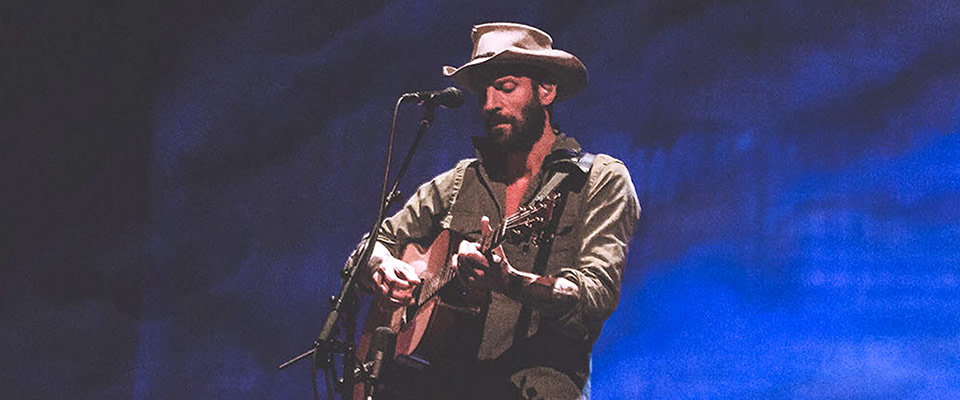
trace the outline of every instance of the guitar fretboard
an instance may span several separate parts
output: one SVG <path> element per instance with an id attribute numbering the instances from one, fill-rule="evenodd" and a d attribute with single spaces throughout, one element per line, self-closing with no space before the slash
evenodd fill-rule
<path id="1" fill-rule="evenodd" d="M 522 236 L 524 233 L 539 229 L 552 217 L 552 212 L 556 202 L 559 197 L 559 193 L 554 193 L 544 198 L 537 200 L 531 204 L 522 208 L 515 213 L 505 217 L 499 229 L 494 229 L 489 237 L 481 239 L 481 252 L 485 254 L 500 245 L 506 238 Z M 432 298 L 444 287 L 456 277 L 456 271 L 451 267 L 449 257 L 444 262 L 442 270 L 432 278 L 426 280 L 422 283 L 416 296 L 416 305 L 421 306 Z"/>

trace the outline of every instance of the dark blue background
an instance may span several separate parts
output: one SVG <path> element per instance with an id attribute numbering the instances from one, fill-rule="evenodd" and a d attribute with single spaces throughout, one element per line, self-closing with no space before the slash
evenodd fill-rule
<path id="1" fill-rule="evenodd" d="M 556 121 L 590 151 L 610 154 L 626 162 L 645 209 L 630 252 L 620 305 L 595 348 L 593 390 L 595 399 L 660 398 L 938 399 L 960 397 L 960 136 L 960 7 L 954 1 L 607 1 L 583 5 L 570 2 L 338 2 L 297 0 L 285 2 L 155 2 L 3 6 L 0 36 L 4 56 L 0 106 L 0 221 L 1 398 L 310 398 L 311 389 L 306 362 L 280 372 L 276 365 L 305 349 L 319 331 L 344 258 L 374 216 L 391 109 L 399 93 L 449 86 L 439 67 L 460 64 L 468 57 L 470 25 L 507 19 L 541 27 L 587 64 L 592 82 L 582 95 L 556 106 Z M 461 109 L 441 111 L 403 185 L 404 193 L 472 153 L 467 137 L 481 132 L 474 98 Z M 404 106 L 397 130 L 402 151 L 412 138 L 419 110 Z"/>

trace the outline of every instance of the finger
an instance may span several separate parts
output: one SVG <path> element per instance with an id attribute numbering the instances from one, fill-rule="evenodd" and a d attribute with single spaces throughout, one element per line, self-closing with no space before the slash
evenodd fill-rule
<path id="1" fill-rule="evenodd" d="M 392 269 L 386 269 L 384 273 L 388 285 L 394 288 L 401 289 L 405 289 L 410 287 L 411 285 L 405 278 L 401 279 L 397 274 L 396 270 L 391 268 Z"/>
<path id="2" fill-rule="evenodd" d="M 413 271 L 410 267 L 405 265 L 404 268 L 399 268 L 399 271 L 402 276 L 402 278 L 412 285 L 420 284 L 421 280 L 418 276 L 415 271 Z"/>
<path id="3" fill-rule="evenodd" d="M 461 280 L 465 281 L 466 283 L 471 284 L 477 280 L 482 278 L 483 274 L 482 265 L 468 256 L 460 257 L 458 255 L 458 268 L 457 273 Z"/>
<path id="4" fill-rule="evenodd" d="M 465 253 L 466 254 L 461 253 L 459 261 L 462 269 L 482 269 L 488 267 L 488 262 L 486 258 L 482 253 L 474 251 L 475 252 Z"/>
<path id="5" fill-rule="evenodd" d="M 488 260 L 490 264 L 496 266 L 500 266 L 504 262 L 505 258 L 502 247 L 498 246 L 491 250 L 489 254 Z"/>
<path id="6" fill-rule="evenodd" d="M 395 286 L 388 286 L 385 295 L 392 302 L 398 304 L 408 302 L 412 299 L 412 290 L 406 289 L 400 289 Z"/>
<path id="7" fill-rule="evenodd" d="M 481 255 L 480 248 L 480 244 L 474 242 L 462 241 L 459 246 L 458 251 L 458 255 L 465 256 L 469 257 L 475 255 Z"/>
<path id="8" fill-rule="evenodd" d="M 395 289 L 390 297 L 400 303 L 409 303 L 412 299 L 412 295 L 405 291 L 396 291 Z"/>
<path id="9" fill-rule="evenodd" d="M 477 269 L 471 265 L 466 263 L 462 265 L 458 272 L 462 277 L 467 278 L 472 278 L 476 276 L 477 272 L 476 273 Z"/>
<path id="10" fill-rule="evenodd" d="M 390 288 L 385 281 L 384 274 L 382 269 L 377 269 L 373 274 L 371 278 L 373 282 L 373 287 L 381 294 L 386 294 Z"/>
<path id="11" fill-rule="evenodd" d="M 396 291 L 395 289 L 393 296 L 391 296 L 401 301 L 405 305 L 409 305 L 415 301 L 415 298 L 413 294 L 413 290 L 408 290 Z"/>
<path id="12" fill-rule="evenodd" d="M 492 229 L 490 225 L 490 221 L 488 217 L 486 216 L 482 216 L 481 221 L 481 232 L 482 236 L 487 236 L 492 233 Z"/>
<path id="13" fill-rule="evenodd" d="M 474 273 L 473 277 L 478 280 L 484 279 L 483 278 L 485 274 L 485 271 L 481 269 L 476 269 L 475 271 L 474 269 Z"/>
<path id="14" fill-rule="evenodd" d="M 461 241 L 458 249 L 458 253 L 462 254 L 477 253 L 479 254 L 480 245 L 478 243 L 466 241 Z"/>

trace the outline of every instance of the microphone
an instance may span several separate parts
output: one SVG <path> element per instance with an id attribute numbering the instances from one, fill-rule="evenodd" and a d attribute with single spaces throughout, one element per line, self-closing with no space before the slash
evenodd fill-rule
<path id="1" fill-rule="evenodd" d="M 454 87 L 450 87 L 436 91 L 425 91 L 403 94 L 402 99 L 414 99 L 422 105 L 431 107 L 439 105 L 451 109 L 459 107 L 463 102 L 462 92 L 458 89 Z"/>
<path id="2" fill-rule="evenodd" d="M 370 365 L 369 380 L 366 386 L 366 399 L 371 397 L 379 379 L 381 372 L 394 358 L 396 348 L 397 334 L 390 327 L 381 326 L 376 329 L 371 339 L 370 346 L 366 357 L 367 361 Z"/>

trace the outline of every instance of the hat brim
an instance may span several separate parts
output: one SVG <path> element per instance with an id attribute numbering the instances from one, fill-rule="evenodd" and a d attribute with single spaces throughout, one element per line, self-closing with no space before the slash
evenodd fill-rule
<path id="1" fill-rule="evenodd" d="M 571 54 L 564 51 L 555 49 L 545 50 L 529 50 L 518 48 L 509 48 L 487 57 L 478 57 L 459 67 L 444 66 L 443 71 L 444 75 L 450 77 L 458 86 L 473 91 L 477 91 L 473 77 L 477 71 L 487 66 L 516 64 L 529 65 L 544 69 L 556 82 L 558 91 L 556 101 L 566 100 L 581 92 L 588 85 L 588 77 L 586 69 L 582 62 Z"/>

